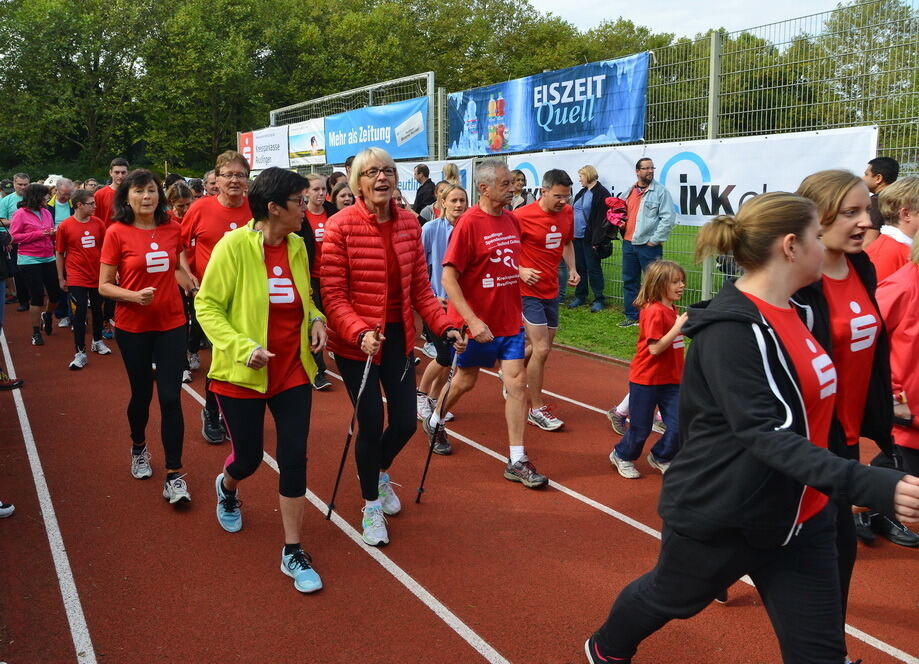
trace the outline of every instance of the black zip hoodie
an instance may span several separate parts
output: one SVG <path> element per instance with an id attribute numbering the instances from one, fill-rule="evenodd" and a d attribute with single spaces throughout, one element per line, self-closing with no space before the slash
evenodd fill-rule
<path id="1" fill-rule="evenodd" d="M 814 487 L 836 500 L 892 512 L 895 486 L 904 473 L 887 469 L 866 467 L 813 445 L 809 440 L 805 411 L 794 368 L 777 335 L 749 298 L 728 281 L 712 300 L 691 306 L 683 334 L 694 339 L 687 356 L 680 393 L 680 431 L 683 444 L 665 476 L 658 513 L 674 530 L 699 539 L 709 539 L 726 530 L 740 530 L 753 547 L 783 546 L 793 536 L 805 485 Z"/>

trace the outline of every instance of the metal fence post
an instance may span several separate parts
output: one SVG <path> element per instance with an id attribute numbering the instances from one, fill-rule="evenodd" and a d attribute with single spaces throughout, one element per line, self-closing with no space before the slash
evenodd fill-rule
<path id="1" fill-rule="evenodd" d="M 718 31 L 712 31 L 710 37 L 709 82 L 709 90 L 707 124 L 707 138 L 711 140 L 716 139 L 719 133 L 720 89 L 721 60 L 722 48 L 722 34 Z M 712 297 L 715 262 L 713 257 L 709 257 L 703 262 L 702 269 L 701 296 L 704 301 Z"/>

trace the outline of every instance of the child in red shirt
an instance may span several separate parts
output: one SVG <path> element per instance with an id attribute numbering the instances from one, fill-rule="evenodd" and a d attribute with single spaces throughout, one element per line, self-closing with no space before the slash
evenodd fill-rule
<path id="1" fill-rule="evenodd" d="M 666 431 L 649 453 L 647 459 L 649 465 L 665 473 L 679 448 L 679 436 L 677 414 L 679 388 L 684 362 L 684 344 L 681 330 L 688 315 L 678 313 L 673 303 L 681 297 L 684 287 L 685 273 L 682 267 L 671 261 L 657 260 L 650 265 L 635 304 L 640 309 L 639 322 L 639 337 L 629 376 L 629 390 L 631 425 L 623 438 L 610 454 L 610 460 L 621 476 L 633 480 L 641 476 L 633 463 L 641 454 L 652 427 L 654 408 L 658 406 L 666 426 Z"/>

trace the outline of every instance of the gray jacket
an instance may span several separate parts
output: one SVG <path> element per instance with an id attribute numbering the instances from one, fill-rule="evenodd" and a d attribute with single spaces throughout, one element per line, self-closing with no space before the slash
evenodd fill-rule
<path id="1" fill-rule="evenodd" d="M 662 245 L 668 238 L 676 220 L 676 213 L 673 201 L 668 191 L 657 180 L 653 180 L 646 191 L 642 196 L 632 240 L 633 245 L 642 245 L 652 242 Z"/>

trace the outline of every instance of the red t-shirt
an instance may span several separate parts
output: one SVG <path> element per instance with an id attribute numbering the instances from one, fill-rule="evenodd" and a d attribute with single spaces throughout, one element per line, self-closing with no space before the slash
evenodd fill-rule
<path id="1" fill-rule="evenodd" d="M 819 447 L 826 448 L 828 443 L 829 430 L 836 401 L 836 394 L 839 383 L 833 362 L 792 308 L 780 308 L 745 293 L 773 328 L 786 351 L 798 378 L 798 386 L 804 402 L 810 441 Z M 828 501 L 828 497 L 815 489 L 806 487 L 799 511 L 797 523 L 803 523 L 821 511 Z"/>
<path id="2" fill-rule="evenodd" d="M 115 190 L 110 186 L 105 186 L 94 192 L 94 199 L 96 203 L 95 216 L 102 220 L 107 227 L 114 223 L 111 217 Z"/>
<path id="3" fill-rule="evenodd" d="M 186 321 L 184 307 L 175 276 L 179 254 L 182 250 L 181 232 L 178 224 L 168 222 L 152 230 L 140 229 L 132 225 L 116 222 L 108 228 L 102 248 L 101 263 L 117 267 L 120 287 L 133 291 L 138 291 L 151 286 L 157 289 L 151 304 L 144 306 L 129 302 L 120 301 L 116 307 L 115 324 L 117 328 L 128 332 L 167 331 L 183 325 Z"/>
<path id="4" fill-rule="evenodd" d="M 398 260 L 392 242 L 392 222 L 378 224 L 381 234 L 386 256 L 387 296 L 387 304 L 386 323 L 399 323 L 403 322 L 402 313 L 402 301 L 401 280 Z"/>
<path id="5" fill-rule="evenodd" d="M 477 317 L 486 323 L 495 337 L 514 336 L 520 333 L 522 322 L 522 305 L 519 283 L 520 238 L 517 221 L 511 212 L 503 210 L 499 216 L 488 214 L 475 205 L 461 216 L 453 230 L 443 264 L 453 266 L 459 273 L 459 284 L 467 302 Z M 462 327 L 463 319 L 449 302 L 447 315 L 457 328 Z"/>
<path id="6" fill-rule="evenodd" d="M 226 207 L 220 203 L 218 196 L 205 196 L 197 200 L 191 205 L 182 222 L 184 244 L 191 249 L 194 255 L 194 262 L 192 269 L 199 280 L 203 278 L 211 254 L 216 243 L 227 233 L 246 224 L 253 217 L 246 197 L 241 206 L 234 208 Z"/>
<path id="7" fill-rule="evenodd" d="M 310 383 L 300 357 L 301 341 L 301 328 L 305 314 L 302 299 L 294 284 L 289 263 L 287 241 L 277 246 L 264 245 L 265 260 L 268 277 L 267 287 L 269 294 L 268 329 L 267 350 L 276 355 L 267 362 L 268 381 L 267 392 L 262 394 L 254 390 L 223 381 L 211 381 L 211 390 L 220 395 L 238 398 L 269 398 L 289 389 Z"/>
<path id="8" fill-rule="evenodd" d="M 628 241 L 632 240 L 637 223 L 638 213 L 642 202 L 641 197 L 648 188 L 641 189 L 633 185 L 626 200 L 627 210 L 627 214 L 626 225 L 623 234 L 623 239 Z"/>
<path id="9" fill-rule="evenodd" d="M 824 294 L 829 306 L 833 358 L 839 380 L 836 400 L 837 406 L 837 416 L 844 429 L 848 446 L 858 444 L 880 324 L 880 317 L 859 277 L 850 263 L 848 276 L 840 280 L 832 279 L 824 275 L 822 280 Z"/>
<path id="10" fill-rule="evenodd" d="M 684 363 L 684 339 L 682 334 L 677 335 L 669 348 L 655 356 L 650 353 L 649 345 L 665 336 L 673 327 L 679 315 L 674 307 L 667 307 L 658 301 L 643 307 L 639 314 L 639 337 L 636 348 L 636 353 L 630 365 L 629 381 L 642 385 L 657 385 L 680 384 Z"/>
<path id="11" fill-rule="evenodd" d="M 319 273 L 322 243 L 323 242 L 325 225 L 329 215 L 324 211 L 317 215 L 313 214 L 307 210 L 305 216 L 313 232 L 315 247 L 314 258 L 310 266 L 310 276 L 315 279 L 319 279 Z"/>
<path id="12" fill-rule="evenodd" d="M 558 276 L 558 268 L 564 248 L 573 239 L 573 208 L 567 204 L 559 213 L 544 212 L 538 201 L 518 208 L 513 213 L 519 224 L 521 244 L 521 267 L 533 268 L 541 272 L 539 280 L 532 286 L 520 281 L 521 295 L 545 299 L 557 298 L 559 290 Z"/>
<path id="13" fill-rule="evenodd" d="M 99 276 L 102 246 L 106 231 L 104 221 L 92 215 L 84 224 L 72 216 L 62 222 L 58 227 L 55 235 L 56 251 L 65 255 L 65 272 L 68 285 L 89 288 L 97 288 Z"/>
<path id="14" fill-rule="evenodd" d="M 909 260 L 911 247 L 881 233 L 865 250 L 875 267 L 878 283 L 897 270 Z"/>

